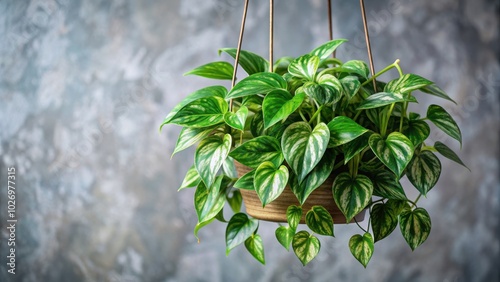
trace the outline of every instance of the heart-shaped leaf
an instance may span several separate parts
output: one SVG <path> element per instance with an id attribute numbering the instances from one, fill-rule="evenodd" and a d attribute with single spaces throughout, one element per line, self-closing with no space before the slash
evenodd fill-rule
<path id="1" fill-rule="evenodd" d="M 252 95 L 254 96 L 248 96 L 244 97 L 242 101 L 242 105 L 246 106 L 248 109 L 254 112 L 261 110 L 263 101 L 264 98 L 260 96 L 256 95 Z"/>
<path id="2" fill-rule="evenodd" d="M 355 76 L 347 76 L 341 79 L 340 80 L 340 81 L 346 94 L 348 98 L 348 100 L 351 100 L 358 92 L 361 87 L 361 83 L 357 77 Z"/>
<path id="3" fill-rule="evenodd" d="M 394 213 L 393 209 L 389 205 L 385 204 L 375 204 L 371 209 L 370 215 L 371 223 L 375 239 L 375 242 L 379 241 L 383 239 L 392 233 L 397 226 L 398 222 L 398 215 Z"/>
<path id="4" fill-rule="evenodd" d="M 247 74 L 251 75 L 256 73 L 265 72 L 269 70 L 269 64 L 267 60 L 256 54 L 245 50 L 240 50 L 240 55 L 238 63 L 247 73 Z M 223 48 L 219 49 L 219 53 L 224 52 L 228 54 L 235 59 L 236 58 L 237 50 L 236 48 Z"/>
<path id="5" fill-rule="evenodd" d="M 292 244 L 293 249 L 296 255 L 304 266 L 308 264 L 311 260 L 315 258 L 319 252 L 321 245 L 319 239 L 313 235 L 306 231 L 300 231 L 294 235 L 293 239 Z"/>
<path id="6" fill-rule="evenodd" d="M 384 91 L 388 92 L 399 93 L 403 94 L 419 89 L 432 84 L 434 83 L 420 76 L 413 74 L 405 74 L 399 78 L 391 81 L 386 84 Z"/>
<path id="7" fill-rule="evenodd" d="M 392 173 L 388 171 L 384 170 L 379 172 L 373 177 L 371 179 L 373 183 L 374 187 L 373 195 L 378 196 L 384 198 L 399 200 L 406 200 L 407 198 L 405 194 L 404 190 L 399 181 L 397 177 Z"/>
<path id="8" fill-rule="evenodd" d="M 216 219 L 214 218 L 213 218 L 209 220 L 201 223 L 197 223 L 193 231 L 194 235 L 199 243 L 200 243 L 200 239 L 198 235 L 199 231 L 199 230 L 213 222 Z"/>
<path id="9" fill-rule="evenodd" d="M 330 136 L 329 147 L 334 147 L 345 144 L 353 140 L 369 131 L 348 117 L 342 116 L 336 117 L 328 123 L 328 127 L 330 132 Z"/>
<path id="10" fill-rule="evenodd" d="M 458 141 L 462 144 L 462 137 L 461 132 L 458 126 L 454 120 L 451 116 L 445 109 L 438 105 L 430 105 L 427 111 L 427 118 L 432 122 L 439 128 L 444 132 L 450 136 Z"/>
<path id="11" fill-rule="evenodd" d="M 359 174 L 353 178 L 349 173 L 345 172 L 337 176 L 333 184 L 333 195 L 335 202 L 346 218 L 346 222 L 350 222 L 352 218 L 362 211 L 369 203 L 371 199 L 373 191 L 373 185 L 370 179 L 363 175 Z"/>
<path id="12" fill-rule="evenodd" d="M 428 124 L 424 121 L 420 120 L 409 120 L 408 125 L 403 128 L 403 132 L 401 132 L 409 138 L 412 142 L 414 146 L 415 147 L 416 147 L 421 144 L 429 137 L 430 133 L 430 128 Z"/>
<path id="13" fill-rule="evenodd" d="M 282 145 L 284 156 L 287 162 L 297 175 L 299 184 L 304 180 L 306 176 L 318 163 L 320 161 L 326 150 L 330 136 L 329 130 L 326 124 L 320 123 L 312 130 L 308 123 L 304 122 L 297 122 L 290 125 L 283 134 Z"/>
<path id="14" fill-rule="evenodd" d="M 470 170 L 463 162 L 453 150 L 448 147 L 448 146 L 441 142 L 437 141 L 436 143 L 435 141 L 434 147 L 441 155 L 461 165 Z"/>
<path id="15" fill-rule="evenodd" d="M 184 127 L 181 131 L 178 138 L 174 152 L 173 151 L 172 156 L 179 152 L 184 150 L 193 145 L 197 143 L 212 133 L 216 127 L 193 128 L 191 127 Z"/>
<path id="16" fill-rule="evenodd" d="M 323 87 L 326 90 L 325 93 L 327 96 L 321 99 L 317 99 L 317 97 L 313 96 L 317 101 L 323 104 L 333 103 L 337 103 L 342 97 L 343 90 L 343 86 L 341 82 L 335 76 L 328 74 L 324 74 L 319 77 L 317 81 L 319 85 Z"/>
<path id="17" fill-rule="evenodd" d="M 286 214 L 289 225 L 295 231 L 302 217 L 303 212 L 302 207 L 293 205 L 290 205 L 287 209 L 287 210 Z"/>
<path id="18" fill-rule="evenodd" d="M 275 166 L 279 166 L 283 161 L 283 154 L 282 154 L 279 142 L 276 138 L 269 136 L 261 136 L 250 140 L 244 143 L 231 152 L 229 156 L 233 158 L 240 163 L 252 168 L 257 168 L 261 164 L 266 161 L 271 161 Z"/>
<path id="19" fill-rule="evenodd" d="M 224 206 L 225 200 L 225 191 L 221 191 L 221 183 L 224 176 L 218 176 L 213 185 L 208 189 L 203 182 L 200 182 L 194 196 L 194 203 L 195 209 L 197 213 L 198 218 L 198 222 L 201 223 L 211 219 L 215 217 Z"/>
<path id="20" fill-rule="evenodd" d="M 174 109 L 168 114 L 160 128 L 160 131 L 163 125 L 170 123 L 174 116 L 184 107 L 192 102 L 202 98 L 215 97 L 225 98 L 227 91 L 226 87 L 220 86 L 211 86 L 209 87 L 203 88 L 196 91 L 187 96 L 187 97 L 174 107 Z"/>
<path id="21" fill-rule="evenodd" d="M 392 211 L 392 212 L 395 216 L 399 216 L 403 211 L 411 211 L 411 208 L 407 200 L 397 200 L 389 199 L 386 203 L 386 204 Z"/>
<path id="22" fill-rule="evenodd" d="M 254 177 L 254 187 L 257 194 L 263 205 L 264 206 L 273 201 L 282 193 L 286 186 L 288 181 L 289 176 L 288 169 L 283 165 L 278 168 L 271 162 L 267 161 L 263 163 L 256 169 Z"/>
<path id="23" fill-rule="evenodd" d="M 295 230 L 289 226 L 281 226 L 276 229 L 275 234 L 276 237 L 279 243 L 288 251 L 291 243 L 295 234 Z"/>
<path id="24" fill-rule="evenodd" d="M 264 125 L 263 114 L 261 110 L 254 114 L 253 118 L 251 121 L 250 128 L 251 132 L 254 137 L 258 137 L 264 135 L 266 135 L 264 129 Z"/>
<path id="25" fill-rule="evenodd" d="M 409 163 L 407 173 L 408 178 L 413 185 L 417 188 L 417 190 L 425 196 L 435 185 L 440 177 L 441 169 L 441 164 L 439 160 L 433 152 L 425 150 L 427 151 L 422 151 L 414 156 L 411 162 Z"/>
<path id="26" fill-rule="evenodd" d="M 177 112 L 170 122 L 171 123 L 187 127 L 195 127 L 199 128 L 212 126 L 224 121 L 224 115 L 228 110 L 228 104 L 223 98 L 217 97 L 208 97 L 206 98 L 202 98 L 192 102 L 181 109 Z"/>
<path id="27" fill-rule="evenodd" d="M 369 139 L 369 144 L 372 150 L 379 159 L 383 163 L 399 177 L 401 176 L 405 168 L 412 158 L 414 151 L 413 143 L 404 135 L 398 132 L 393 132 L 384 140 L 382 136 L 378 134 L 371 135 Z"/>
<path id="28" fill-rule="evenodd" d="M 434 84 L 421 88 L 420 91 L 421 91 L 427 94 L 434 95 L 434 96 L 442 98 L 457 104 L 454 100 L 449 97 L 443 90 L 436 85 Z"/>
<path id="29" fill-rule="evenodd" d="M 357 110 L 360 110 L 377 108 L 392 104 L 398 102 L 417 102 L 416 98 L 412 96 L 408 97 L 408 95 L 406 94 L 387 92 L 381 92 L 372 95 L 367 98 L 358 106 Z"/>
<path id="30" fill-rule="evenodd" d="M 314 206 L 306 213 L 306 223 L 309 228 L 314 232 L 321 235 L 334 236 L 333 223 L 334 223 L 332 217 L 328 211 L 324 207 L 320 206 Z"/>
<path id="31" fill-rule="evenodd" d="M 201 179 L 194 165 L 193 164 L 186 174 L 184 179 L 179 189 L 177 190 L 179 191 L 186 188 L 192 187 L 196 187 L 201 181 Z"/>
<path id="32" fill-rule="evenodd" d="M 265 128 L 266 129 L 280 121 L 285 119 L 291 114 L 297 110 L 302 103 L 305 97 L 305 93 L 300 93 L 294 96 L 291 95 L 288 91 L 284 90 L 274 90 L 267 95 L 264 99 L 262 106 L 263 115 Z"/>
<path id="33" fill-rule="evenodd" d="M 311 55 L 319 57 L 320 60 L 324 60 L 328 58 L 341 44 L 347 41 L 346 39 L 338 39 L 327 42 L 311 51 L 310 54 Z"/>
<path id="34" fill-rule="evenodd" d="M 237 213 L 232 216 L 227 226 L 225 235 L 226 241 L 226 255 L 228 255 L 231 250 L 242 243 L 254 234 L 258 227 L 258 220 L 249 217 L 243 213 Z"/>
<path id="35" fill-rule="evenodd" d="M 219 61 L 215 62 L 212 62 L 198 67 L 188 72 L 184 73 L 184 76 L 189 75 L 197 75 L 203 77 L 212 79 L 225 80 L 231 80 L 233 75 L 234 68 L 230 63 L 223 61 Z"/>
<path id="36" fill-rule="evenodd" d="M 249 172 L 240 177 L 233 186 L 235 188 L 247 190 L 254 190 L 254 180 L 255 170 L 253 170 Z"/>
<path id="37" fill-rule="evenodd" d="M 234 159 L 228 156 L 224 161 L 222 166 L 224 174 L 229 177 L 232 178 L 237 178 L 238 176 L 235 164 L 234 163 Z"/>
<path id="38" fill-rule="evenodd" d="M 199 145 L 195 153 L 195 166 L 201 178 L 206 185 L 206 186 L 210 187 L 212 184 L 216 174 L 222 165 L 225 159 L 226 159 L 231 148 L 232 138 L 230 134 L 226 134 L 223 138 L 216 136 L 211 136 L 204 139 Z"/>
<path id="39" fill-rule="evenodd" d="M 255 234 L 246 239 L 245 242 L 245 246 L 246 248 L 254 258 L 260 262 L 265 265 L 265 261 L 264 250 L 263 242 L 261 236 L 257 234 Z"/>
<path id="40" fill-rule="evenodd" d="M 326 150 L 324 155 L 320 162 L 315 166 L 313 170 L 309 173 L 301 184 L 298 183 L 298 179 L 294 173 L 290 174 L 290 180 L 289 182 L 292 190 L 298 199 L 300 204 L 303 205 L 311 193 L 322 185 L 330 175 L 333 170 L 336 154 L 330 150 Z"/>
<path id="41" fill-rule="evenodd" d="M 412 250 L 415 250 L 419 246 L 426 240 L 430 233 L 431 229 L 431 221 L 430 217 L 428 213 L 424 208 L 418 208 L 412 211 L 411 210 L 403 211 L 400 215 L 399 219 L 401 232 L 403 236 Z"/>
<path id="42" fill-rule="evenodd" d="M 274 90 L 281 89 L 287 89 L 287 83 L 282 77 L 275 73 L 263 72 L 253 74 L 245 78 L 236 84 L 234 88 L 227 94 L 227 99 L 231 99 L 253 95 L 262 94 L 266 94 Z"/>
<path id="43" fill-rule="evenodd" d="M 334 87 L 324 84 L 318 84 L 314 82 L 308 82 L 302 86 L 302 91 L 310 97 L 314 98 L 318 103 L 324 105 L 333 103 L 338 101 L 341 97 L 341 92 L 337 91 Z"/>
<path id="44" fill-rule="evenodd" d="M 351 252 L 356 259 L 366 268 L 366 267 L 372 256 L 374 251 L 374 244 L 372 235 L 370 233 L 366 233 L 362 236 L 358 234 L 353 236 L 352 236 L 349 242 L 349 247 Z"/>
<path id="45" fill-rule="evenodd" d="M 368 79 L 369 73 L 369 69 L 366 63 L 360 60 L 352 60 L 345 63 L 341 66 L 334 69 L 335 71 L 340 72 L 356 74 L 360 76 L 365 79 Z"/>
<path id="46" fill-rule="evenodd" d="M 294 76 L 298 77 L 303 78 L 309 81 L 314 81 L 315 75 L 320 63 L 320 58 L 313 55 L 308 54 L 301 56 L 292 61 L 288 67 L 288 72 Z"/>
<path id="47" fill-rule="evenodd" d="M 225 123 L 234 128 L 238 130 L 243 131 L 245 126 L 245 122 L 248 115 L 248 109 L 247 107 L 242 105 L 238 110 L 236 113 L 230 112 L 226 112 L 224 116 Z"/>

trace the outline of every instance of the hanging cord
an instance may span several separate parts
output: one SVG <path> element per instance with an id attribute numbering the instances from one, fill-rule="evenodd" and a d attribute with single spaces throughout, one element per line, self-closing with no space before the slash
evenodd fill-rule
<path id="1" fill-rule="evenodd" d="M 365 9 L 364 0 L 360 0 L 361 13 L 362 15 L 363 23 L 365 34 L 366 45 L 367 47 L 369 60 L 371 73 L 373 78 L 375 75 L 375 70 L 373 60 L 371 47 L 369 33 L 367 19 Z M 377 90 L 376 81 L 374 77 L 373 81 L 374 91 L 377 92 Z"/>
<path id="2" fill-rule="evenodd" d="M 270 22 L 269 41 L 269 72 L 273 72 L 273 65 L 274 40 L 274 0 L 270 0 Z"/>
<path id="3" fill-rule="evenodd" d="M 333 39 L 333 28 L 332 11 L 332 5 L 331 0 L 328 0 L 328 12 L 329 30 L 329 38 L 331 42 Z M 336 56 L 336 50 L 335 50 L 332 55 L 333 58 L 337 57 Z"/>
<path id="4" fill-rule="evenodd" d="M 246 20 L 248 7 L 249 0 L 245 0 L 243 13 L 240 31 L 236 54 L 232 79 L 231 87 L 234 87 L 236 82 L 237 72 L 239 61 L 241 50 Z M 230 99 L 229 110 L 230 111 L 232 111 L 233 107 L 233 99 Z"/>

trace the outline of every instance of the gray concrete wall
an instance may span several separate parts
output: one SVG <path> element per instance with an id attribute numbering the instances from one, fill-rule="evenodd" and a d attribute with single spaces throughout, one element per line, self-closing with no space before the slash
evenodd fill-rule
<path id="1" fill-rule="evenodd" d="M 0 220 L 1 229 L 0 256 L 0 281 L 289 281 L 500 281 L 499 206 L 500 69 L 499 0 L 388 0 L 366 1 L 377 70 L 401 58 L 403 70 L 434 79 L 461 105 L 446 104 L 463 130 L 464 144 L 461 155 L 473 172 L 444 159 L 441 181 L 421 203 L 432 215 L 433 228 L 430 238 L 413 253 L 398 232 L 377 245 L 374 256 L 366 271 L 352 257 L 347 246 L 348 238 L 356 228 L 351 226 L 336 226 L 336 239 L 322 239 L 323 248 L 317 260 L 303 268 L 293 254 L 285 251 L 274 239 L 275 223 L 262 223 L 260 229 L 265 241 L 267 266 L 262 266 L 240 247 L 226 257 L 224 251 L 224 225 L 216 223 L 201 231 L 201 244 L 197 243 L 191 231 L 196 222 L 191 191 L 176 192 L 194 151 L 184 152 L 169 160 L 180 128 L 169 126 L 159 135 L 158 127 L 163 118 L 175 104 L 192 91 L 211 82 L 194 77 L 182 77 L 182 73 L 217 58 L 217 48 L 236 46 L 243 0 L 118 0 L 114 1 L 46 0 L 1 0 L 0 5 Z M 328 39 L 326 1 L 276 0 L 276 56 L 302 54 Z M 351 40 L 338 51 L 341 59 L 366 59 L 358 1 L 334 0 L 335 36 Z M 244 48 L 265 55 L 267 48 L 267 1 L 251 1 Z M 16 167 L 16 244 L 16 275 L 7 274 L 7 170 Z M 421 100 L 421 110 L 437 100 Z"/>

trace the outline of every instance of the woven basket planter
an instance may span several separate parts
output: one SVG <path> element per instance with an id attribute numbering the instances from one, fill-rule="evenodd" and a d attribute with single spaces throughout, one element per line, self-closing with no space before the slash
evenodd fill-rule
<path id="1" fill-rule="evenodd" d="M 287 222 L 286 214 L 287 208 L 291 205 L 300 205 L 296 197 L 288 185 L 281 195 L 277 199 L 263 207 L 259 198 L 255 191 L 240 189 L 246 209 L 246 212 L 253 217 L 262 220 L 277 222 Z M 340 211 L 335 203 L 332 193 L 332 187 L 334 179 L 332 174 L 321 186 L 311 193 L 303 206 L 304 213 L 300 223 L 305 223 L 305 214 L 312 206 L 319 205 L 327 209 L 331 215 L 335 224 L 346 224 L 346 217 Z M 235 161 L 236 168 L 239 177 L 251 171 L 252 169 Z M 355 216 L 356 221 L 360 222 L 364 220 L 365 214 L 365 210 Z"/>

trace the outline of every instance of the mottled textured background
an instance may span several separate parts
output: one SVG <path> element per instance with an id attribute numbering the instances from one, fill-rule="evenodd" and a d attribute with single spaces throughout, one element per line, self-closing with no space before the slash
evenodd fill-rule
<path id="1" fill-rule="evenodd" d="M 444 159 L 442 180 L 421 203 L 432 215 L 433 228 L 430 238 L 413 253 L 397 230 L 389 239 L 376 244 L 375 255 L 366 271 L 351 255 L 346 244 L 356 226 L 336 226 L 336 239 L 322 239 L 322 253 L 305 268 L 292 253 L 287 253 L 274 239 L 275 223 L 262 223 L 260 229 L 265 241 L 267 266 L 260 265 L 240 246 L 226 258 L 224 250 L 225 225 L 216 223 L 200 231 L 201 243 L 197 244 L 192 232 L 196 220 L 192 202 L 193 191 L 176 192 L 194 151 L 184 152 L 169 160 L 180 128 L 169 126 L 159 135 L 158 128 L 163 118 L 174 105 L 189 93 L 212 82 L 199 78 L 182 76 L 183 72 L 218 58 L 217 48 L 236 46 L 243 1 L 229 0 L 53 0 L 0 0 L 0 156 L 1 204 L 0 281 L 120 281 L 437 281 L 500 281 L 500 204 L 499 164 L 500 114 L 500 22 L 500 0 L 366 0 L 377 70 L 401 58 L 403 70 L 431 78 L 444 88 L 461 106 L 444 103 L 456 118 L 464 133 L 462 156 L 473 172 Z M 302 54 L 328 39 L 326 0 L 276 0 L 276 56 Z M 335 36 L 351 40 L 337 52 L 341 59 L 366 59 L 358 1 L 334 0 Z M 7 244 L 6 213 L 7 167 L 17 167 L 17 273 L 14 277 L 6 272 Z M 267 1 L 253 0 L 250 4 L 244 48 L 265 55 L 267 50 Z M 421 100 L 421 112 L 437 99 Z M 453 140 L 446 141 L 459 149 Z"/>

